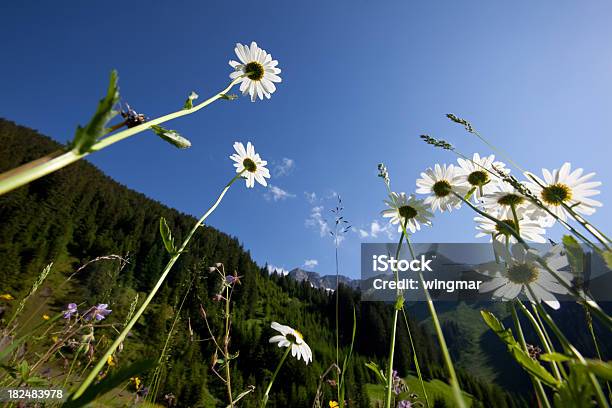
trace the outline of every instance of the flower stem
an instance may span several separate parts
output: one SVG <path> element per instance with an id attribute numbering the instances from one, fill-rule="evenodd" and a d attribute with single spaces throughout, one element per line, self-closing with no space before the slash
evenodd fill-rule
<path id="1" fill-rule="evenodd" d="M 229 406 L 232 408 L 234 407 L 231 384 L 230 356 L 229 350 L 230 332 L 231 323 L 230 316 L 230 309 L 231 293 L 229 287 L 226 287 L 225 314 L 225 325 L 224 348 L 225 369 L 226 373 L 226 385 L 229 401 Z"/>
<path id="2" fill-rule="evenodd" d="M 553 320 L 543 307 L 541 303 L 537 303 L 537 310 L 546 323 L 547 323 L 557 337 L 565 351 L 572 354 L 581 364 L 586 364 L 586 361 L 579 351 L 569 341 L 561 331 Z M 610 408 L 605 395 L 598 380 L 592 372 L 587 372 L 587 377 L 592 386 L 595 391 L 595 396 L 598 402 L 598 406 L 604 408 Z"/>
<path id="3" fill-rule="evenodd" d="M 420 282 L 425 294 L 428 307 L 436 333 L 446 367 L 448 371 L 449 379 L 452 388 L 453 396 L 457 407 L 462 408 L 467 408 L 454 367 L 437 314 L 433 301 L 428 290 L 425 285 L 425 281 L 422 272 L 419 273 Z M 410 239 L 406 231 L 405 226 L 403 226 L 403 231 L 406 236 L 406 242 L 411 254 L 412 258 L 416 258 Z"/>
<path id="4" fill-rule="evenodd" d="M 290 346 L 288 347 L 287 347 L 285 352 L 282 357 L 276 369 L 271 378 L 261 402 L 260 407 L 261 408 L 265 407 L 267 403 L 269 397 L 269 393 L 277 375 L 281 367 L 286 359 L 288 355 L 291 350 L 291 346 Z"/>
<path id="5" fill-rule="evenodd" d="M 80 397 L 95 379 L 106 363 L 109 356 L 111 356 L 114 352 L 124 340 L 131 329 L 142 315 L 168 275 L 173 266 L 184 251 L 193 236 L 198 229 L 208 217 L 217 207 L 233 183 L 243 175 L 241 171 L 231 179 L 222 191 L 215 202 L 209 209 L 195 224 L 176 253 L 171 257 L 157 282 L 141 306 L 109 348 L 106 351 L 84 381 L 73 395 L 72 400 Z"/>
<path id="6" fill-rule="evenodd" d="M 393 367 L 397 326 L 397 322 L 399 310 L 397 306 L 397 300 L 396 299 L 392 326 L 392 332 L 390 342 L 390 347 L 388 360 L 387 381 L 387 385 L 385 403 L 385 408 L 391 408 L 391 404 L 393 387 Z M 405 236 L 405 232 L 402 232 L 397 246 L 395 258 L 398 260 L 402 243 Z M 394 270 L 395 279 L 397 283 L 399 279 L 398 271 Z M 397 288 L 397 297 L 402 296 L 401 291 Z M 403 227 L 403 231 L 405 231 L 405 226 L 406 222 L 402 223 Z M 403 309 L 403 302 L 402 307 Z"/>
<path id="7" fill-rule="evenodd" d="M 151 126 L 160 124 L 179 117 L 191 114 L 205 107 L 220 98 L 232 88 L 242 77 L 238 77 L 229 84 L 225 89 L 199 104 L 190 109 L 183 109 L 163 116 L 103 138 L 96 142 L 88 151 L 80 153 L 76 150 L 72 150 L 63 152 L 56 152 L 6 172 L 0 175 L 0 196 L 12 190 L 58 170 L 87 156 L 91 153 L 101 150 L 115 143 L 142 132 L 150 128 Z"/>
<path id="8" fill-rule="evenodd" d="M 531 312 L 520 301 L 516 301 L 516 303 L 528 319 L 534 328 L 547 354 L 555 351 L 548 335 L 545 330 L 545 328 L 539 319 L 537 320 Z M 561 373 L 560 369 L 563 369 L 563 366 L 552 360 L 551 364 L 556 378 L 561 381 L 562 380 Z"/>

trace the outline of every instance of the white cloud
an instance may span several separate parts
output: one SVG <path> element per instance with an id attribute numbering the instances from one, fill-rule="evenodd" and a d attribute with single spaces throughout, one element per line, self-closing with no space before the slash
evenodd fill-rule
<path id="1" fill-rule="evenodd" d="M 293 170 L 295 166 L 295 162 L 293 159 L 287 158 L 283 158 L 281 162 L 281 163 L 275 165 L 273 171 L 273 175 L 276 177 L 280 177 L 285 176 L 291 173 Z"/>
<path id="2" fill-rule="evenodd" d="M 329 234 L 330 230 L 328 225 L 322 214 L 324 207 L 322 206 L 315 206 L 311 208 L 311 212 L 308 219 L 306 219 L 305 224 L 308 227 L 318 229 L 321 237 L 323 237 Z"/>
<path id="3" fill-rule="evenodd" d="M 306 200 L 311 204 L 315 204 L 313 203 L 317 202 L 317 195 L 315 192 L 311 192 L 305 191 L 304 194 L 306 198 Z"/>
<path id="4" fill-rule="evenodd" d="M 279 274 L 282 275 L 286 275 L 290 272 L 285 269 L 285 268 L 269 264 L 267 266 L 268 273 L 272 274 L 273 273 Z"/>
<path id="5" fill-rule="evenodd" d="M 314 267 L 318 266 L 318 260 L 314 259 L 306 259 L 304 262 L 303 267 L 309 269 L 316 268 Z"/>
<path id="6" fill-rule="evenodd" d="M 277 186 L 270 184 L 267 190 L 264 194 L 264 198 L 269 201 L 271 200 L 275 201 L 284 200 L 288 198 L 292 198 L 296 196 L 295 195 L 284 190 Z"/>
<path id="7" fill-rule="evenodd" d="M 373 238 L 377 238 L 382 235 L 384 235 L 390 240 L 394 240 L 395 236 L 396 227 L 395 227 L 389 223 L 382 225 L 376 220 L 373 220 L 368 228 L 357 228 L 354 230 L 362 239 L 370 237 Z"/>

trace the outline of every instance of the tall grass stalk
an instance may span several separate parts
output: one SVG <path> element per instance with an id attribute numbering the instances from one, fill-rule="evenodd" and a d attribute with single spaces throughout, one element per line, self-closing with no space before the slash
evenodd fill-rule
<path id="1" fill-rule="evenodd" d="M 427 408 L 431 408 L 430 407 L 429 399 L 427 394 L 418 359 L 411 331 L 408 321 L 406 312 L 404 307 L 402 305 L 402 312 L 407 330 L 413 356 L 413 359 L 419 380 L 425 400 Z"/>
<path id="2" fill-rule="evenodd" d="M 95 379 L 106 363 L 109 356 L 111 356 L 123 341 L 129 332 L 147 308 L 176 262 L 184 251 L 195 233 L 203 224 L 208 217 L 218 206 L 233 183 L 241 177 L 244 171 L 237 174 L 232 178 L 221 192 L 214 204 L 208 210 L 195 224 L 174 255 L 170 259 L 157 282 L 143 303 L 135 314 L 112 344 L 106 351 L 84 381 L 72 396 L 73 399 L 80 397 Z"/>
<path id="3" fill-rule="evenodd" d="M 167 336 L 155 369 L 151 383 L 149 394 L 145 397 L 145 401 L 153 403 L 156 399 L 162 377 L 162 365 L 167 355 L 171 340 L 174 335 L 176 326 L 178 324 L 183 307 L 190 292 L 194 281 L 196 278 L 195 275 L 190 282 L 179 306 L 175 313 L 175 317 L 174 318 Z"/>
<path id="4" fill-rule="evenodd" d="M 551 408 L 550 400 L 549 401 L 543 386 L 540 380 L 530 373 L 528 373 L 534 387 L 535 392 L 539 402 L 539 404 L 545 408 Z M 528 352 L 527 345 L 519 319 L 515 309 L 514 304 L 511 304 L 511 311 L 512 317 L 520 344 L 523 351 Z"/>
<path id="5" fill-rule="evenodd" d="M 91 148 L 84 152 L 80 152 L 76 149 L 56 152 L 1 174 L 0 175 L 0 196 L 12 190 L 58 170 L 83 158 L 94 152 L 99 151 L 113 144 L 149 129 L 153 126 L 161 124 L 176 118 L 192 114 L 207 106 L 218 99 L 223 98 L 228 91 L 242 79 L 242 76 L 233 80 L 225 89 L 199 104 L 189 109 L 183 109 L 160 117 L 116 133 L 98 140 Z"/>
<path id="6" fill-rule="evenodd" d="M 14 327 L 10 327 L 15 320 L 22 312 L 28 299 L 36 293 L 39 287 L 43 284 L 50 272 L 53 265 L 53 261 L 43 268 L 43 269 L 32 286 L 32 287 L 28 293 L 20 302 L 6 326 L 8 329 L 8 333 L 11 333 Z M 31 314 L 27 321 L 29 321 L 33 316 Z"/>

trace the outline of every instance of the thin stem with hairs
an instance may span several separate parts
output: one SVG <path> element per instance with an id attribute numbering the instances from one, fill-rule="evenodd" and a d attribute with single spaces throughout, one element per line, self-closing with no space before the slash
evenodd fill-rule
<path id="1" fill-rule="evenodd" d="M 157 282 L 143 303 L 112 344 L 107 350 L 79 387 L 72 396 L 73 399 L 80 397 L 95 379 L 106 363 L 109 356 L 111 356 L 124 340 L 129 332 L 147 308 L 161 286 L 174 265 L 184 251 L 197 230 L 202 227 L 204 222 L 208 217 L 218 206 L 233 183 L 241 177 L 244 171 L 239 173 L 232 178 L 221 192 L 217 199 L 204 215 L 197 221 L 176 252 L 168 262 Z"/>

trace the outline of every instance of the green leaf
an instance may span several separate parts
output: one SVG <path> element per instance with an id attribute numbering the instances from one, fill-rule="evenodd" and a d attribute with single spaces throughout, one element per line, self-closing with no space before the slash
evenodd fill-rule
<path id="1" fill-rule="evenodd" d="M 160 232 L 164 245 L 166 249 L 170 255 L 174 255 L 178 252 L 174 242 L 174 238 L 170 229 L 164 217 L 160 217 Z"/>
<path id="2" fill-rule="evenodd" d="M 400 310 L 403 308 L 404 302 L 404 298 L 401 294 L 397 296 L 395 304 L 395 308 L 396 310 Z"/>
<path id="3" fill-rule="evenodd" d="M 539 379 L 544 383 L 549 386 L 556 389 L 560 385 L 559 381 L 554 378 L 552 374 L 545 369 L 540 363 L 530 357 L 529 354 L 522 349 L 518 346 L 509 347 L 509 351 L 516 361 L 527 371 Z"/>
<path id="4" fill-rule="evenodd" d="M 550 362 L 564 362 L 572 360 L 572 358 L 563 354 L 555 352 L 551 352 L 553 353 L 548 353 L 540 355 L 540 360 Z"/>
<path id="5" fill-rule="evenodd" d="M 26 336 L 24 336 L 20 338 L 11 342 L 11 344 L 0 352 L 0 361 L 1 361 L 10 354 L 14 350 L 26 340 Z"/>
<path id="6" fill-rule="evenodd" d="M 191 147 L 191 142 L 187 139 L 180 135 L 177 131 L 163 128 L 163 127 L 156 125 L 152 125 L 151 129 L 155 133 L 161 138 L 167 142 L 179 148 L 183 149 Z"/>
<path id="7" fill-rule="evenodd" d="M 469 200 L 476 190 L 476 187 L 472 187 L 466 194 L 464 197 L 464 198 L 466 201 Z"/>
<path id="8" fill-rule="evenodd" d="M 247 389 L 234 398 L 233 401 L 235 403 L 242 399 L 243 398 L 247 395 L 251 393 L 255 390 L 255 386 L 251 385 L 249 385 Z M 231 408 L 231 405 L 229 405 L 225 408 Z"/>
<path id="9" fill-rule="evenodd" d="M 106 127 L 107 123 L 118 113 L 112 108 L 119 102 L 119 93 L 117 84 L 118 78 L 117 73 L 114 69 L 111 73 L 109 84 L 106 96 L 99 102 L 97 109 L 90 121 L 85 127 L 78 126 L 73 140 L 69 143 L 69 147 L 74 150 L 79 154 L 87 153 L 98 139 L 109 131 Z"/>
<path id="10" fill-rule="evenodd" d="M 518 346 L 518 343 L 515 339 L 510 329 L 506 329 L 503 325 L 497 318 L 494 314 L 486 310 L 481 310 L 481 315 L 486 323 L 498 336 L 502 341 L 510 347 Z"/>
<path id="11" fill-rule="evenodd" d="M 563 244 L 567 254 L 567 258 L 572 271 L 576 277 L 582 277 L 584 272 L 584 253 L 580 245 L 577 240 L 573 237 L 569 235 L 564 235 L 562 239 Z"/>
<path id="12" fill-rule="evenodd" d="M 588 359 L 586 362 L 586 369 L 597 376 L 603 379 L 608 381 L 612 381 L 612 362 L 606 361 Z"/>
<path id="13" fill-rule="evenodd" d="M 377 364 L 371 361 L 371 362 L 365 364 L 365 366 L 375 373 L 378 379 L 381 384 L 386 384 L 387 382 L 386 378 L 383 372 L 378 366 Z"/>
<path id="14" fill-rule="evenodd" d="M 238 96 L 234 94 L 220 94 L 220 98 L 226 100 L 234 100 L 238 98 Z"/>
<path id="15" fill-rule="evenodd" d="M 524 351 L 514 337 L 510 329 L 506 329 L 500 321 L 490 312 L 486 310 L 481 310 L 481 314 L 485 322 L 498 336 L 507 346 L 510 353 L 519 364 L 527 371 L 538 378 L 544 383 L 554 388 L 559 387 L 559 382 L 538 362 L 530 357 L 528 353 Z"/>
<path id="16" fill-rule="evenodd" d="M 120 386 L 132 377 L 136 375 L 141 375 L 155 366 L 157 362 L 156 358 L 138 361 L 124 368 L 122 368 L 113 372 L 96 384 L 91 386 L 79 397 L 75 399 L 70 399 L 62 406 L 65 408 L 72 408 L 81 407 L 86 405 L 100 396 Z"/>
<path id="17" fill-rule="evenodd" d="M 566 381 L 562 382 L 558 388 L 558 392 L 554 394 L 554 408 L 565 408 L 569 407 L 576 408 L 593 408 L 596 406 L 594 401 L 595 393 L 593 388 L 583 371 L 572 369 L 569 376 Z M 580 366 L 575 366 L 573 367 L 577 368 Z"/>

